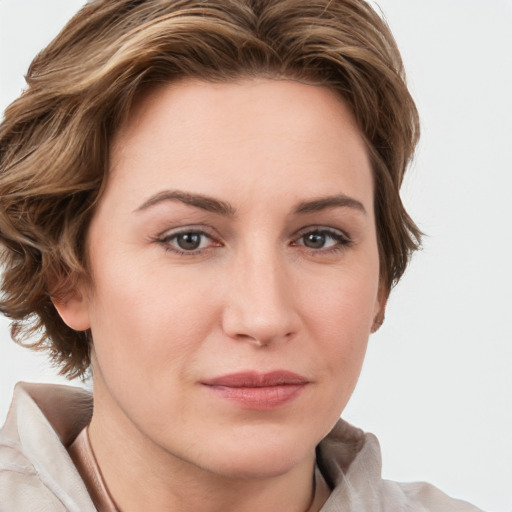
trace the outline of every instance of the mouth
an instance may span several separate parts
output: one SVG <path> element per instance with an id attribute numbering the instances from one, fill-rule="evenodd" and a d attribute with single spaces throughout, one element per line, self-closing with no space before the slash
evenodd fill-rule
<path id="1" fill-rule="evenodd" d="M 252 372 L 243 372 L 225 375 L 201 382 L 206 388 L 220 398 L 231 402 L 244 409 L 263 410 L 272 410 L 288 404 L 297 398 L 310 382 L 307 378 L 292 372 L 281 370 L 266 373 Z"/>

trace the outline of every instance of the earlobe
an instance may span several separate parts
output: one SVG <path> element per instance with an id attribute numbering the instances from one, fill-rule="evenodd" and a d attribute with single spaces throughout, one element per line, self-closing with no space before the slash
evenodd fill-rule
<path id="1" fill-rule="evenodd" d="M 376 332 L 381 326 L 384 322 L 385 318 L 384 310 L 382 314 L 378 314 L 378 315 L 374 317 L 374 320 L 371 328 L 371 332 L 372 334 Z"/>
<path id="2" fill-rule="evenodd" d="M 64 323 L 74 330 L 79 331 L 84 331 L 90 329 L 90 324 L 88 302 L 84 292 L 77 289 L 76 288 L 63 298 L 52 297 L 52 301 L 56 309 Z"/>
<path id="3" fill-rule="evenodd" d="M 378 296 L 376 303 L 376 313 L 375 313 L 371 329 L 371 333 L 375 333 L 381 326 L 384 322 L 385 318 L 385 312 L 388 298 L 389 294 L 385 285 L 381 282 L 379 286 Z"/>

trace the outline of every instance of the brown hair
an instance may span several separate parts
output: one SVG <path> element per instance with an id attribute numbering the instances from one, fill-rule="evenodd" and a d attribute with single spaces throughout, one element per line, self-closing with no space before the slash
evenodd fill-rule
<path id="1" fill-rule="evenodd" d="M 421 234 L 401 204 L 399 189 L 419 136 L 417 110 L 407 89 L 400 55 L 387 25 L 364 0 L 98 0 L 86 3 L 52 43 L 35 58 L 27 74 L 28 89 L 7 108 L 0 130 L 0 231 L 2 276 L 0 310 L 12 320 L 12 338 L 38 349 L 48 349 L 54 361 L 62 366 L 61 372 L 71 377 L 83 374 L 89 365 L 89 332 L 75 332 L 62 322 L 50 299 L 65 296 L 80 276 L 88 276 L 84 242 L 90 219 L 108 177 L 110 140 L 139 91 L 153 84 L 189 76 L 210 81 L 229 81 L 240 77 L 267 76 L 291 78 L 328 87 L 339 93 L 351 108 L 366 140 L 374 169 L 376 217 L 382 280 L 388 290 L 401 278 L 413 250 L 418 248 Z"/>

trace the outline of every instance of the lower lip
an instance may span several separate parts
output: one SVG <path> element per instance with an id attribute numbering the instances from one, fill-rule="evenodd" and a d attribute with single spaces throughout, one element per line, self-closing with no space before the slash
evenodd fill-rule
<path id="1" fill-rule="evenodd" d="M 289 384 L 259 387 L 234 387 L 215 385 L 206 385 L 207 388 L 221 398 L 235 403 L 239 406 L 245 409 L 260 410 L 272 410 L 283 406 L 291 402 L 299 396 L 306 386 L 305 382 L 304 384 Z"/>

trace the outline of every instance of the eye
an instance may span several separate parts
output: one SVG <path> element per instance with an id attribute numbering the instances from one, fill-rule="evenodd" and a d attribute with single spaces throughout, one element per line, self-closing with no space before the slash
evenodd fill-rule
<path id="1" fill-rule="evenodd" d="M 350 244 L 350 240 L 347 236 L 336 230 L 328 229 L 322 229 L 318 228 L 318 229 L 311 230 L 301 235 L 296 242 L 297 245 L 301 245 L 311 250 L 318 251 L 324 251 L 340 249 L 349 244 Z"/>
<path id="2" fill-rule="evenodd" d="M 198 253 L 214 244 L 213 239 L 203 231 L 195 230 L 183 230 L 183 231 L 166 234 L 159 239 L 158 242 L 164 245 L 167 250 L 173 251 L 182 254 L 190 253 L 191 254 Z"/>

